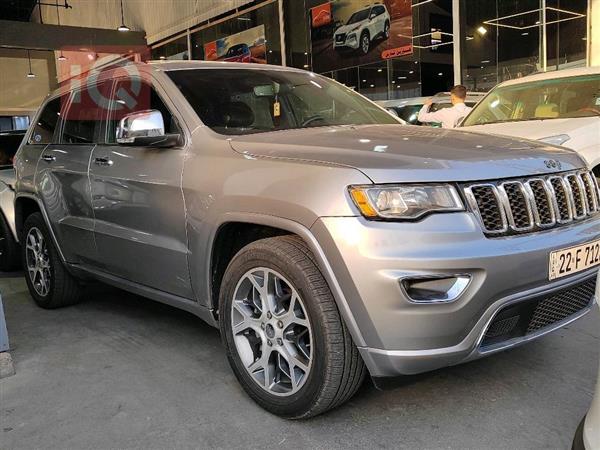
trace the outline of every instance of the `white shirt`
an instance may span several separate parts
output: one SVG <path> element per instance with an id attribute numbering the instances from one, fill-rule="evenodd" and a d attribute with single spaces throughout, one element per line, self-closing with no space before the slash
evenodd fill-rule
<path id="1" fill-rule="evenodd" d="M 442 123 L 442 128 L 447 129 L 455 128 L 458 124 L 472 109 L 463 103 L 459 103 L 449 108 L 444 108 L 432 113 L 428 112 L 430 106 L 426 105 L 423 106 L 418 115 L 418 121 L 426 123 L 429 122 Z"/>

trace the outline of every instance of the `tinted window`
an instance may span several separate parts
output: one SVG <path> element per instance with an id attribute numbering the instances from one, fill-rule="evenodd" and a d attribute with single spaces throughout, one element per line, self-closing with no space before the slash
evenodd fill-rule
<path id="1" fill-rule="evenodd" d="M 169 110 L 156 91 L 148 84 L 144 82 L 133 82 L 127 78 L 116 82 L 114 91 L 115 95 L 113 110 L 110 114 L 108 129 L 107 143 L 116 143 L 116 130 L 120 120 L 127 115 L 135 112 L 152 109 L 160 111 L 163 117 L 166 134 L 176 134 L 181 132 L 174 117 Z"/>
<path id="2" fill-rule="evenodd" d="M 384 13 L 385 12 L 385 8 L 382 6 L 377 6 L 373 8 L 373 12 L 378 16 Z"/>
<path id="3" fill-rule="evenodd" d="M 561 78 L 528 82 L 494 88 L 483 100 L 478 103 L 462 125 L 464 126 L 505 122 L 557 119 L 600 116 L 600 75 L 595 74 L 587 76 Z"/>
<path id="4" fill-rule="evenodd" d="M 360 22 L 366 20 L 369 16 L 370 9 L 365 9 L 354 13 L 349 19 L 347 23 L 347 25 L 348 25 Z"/>
<path id="5" fill-rule="evenodd" d="M 63 120 L 64 124 L 61 141 L 62 143 L 81 144 L 93 143 L 98 141 L 98 137 L 102 128 L 105 109 L 100 106 L 93 98 L 98 98 L 97 93 L 101 93 L 104 97 L 108 97 L 111 82 L 105 82 L 93 86 L 87 87 L 79 91 L 74 92 L 68 109 L 64 115 Z"/>
<path id="6" fill-rule="evenodd" d="M 334 125 L 399 124 L 393 117 L 353 91 L 327 78 L 306 72 L 274 70 L 238 69 L 193 69 L 167 72 L 205 125 L 224 135 L 246 134 L 282 130 Z"/>
<path id="7" fill-rule="evenodd" d="M 8 166 L 12 166 L 14 156 L 25 135 L 25 131 L 13 131 L 9 132 L 0 132 L 0 167 Z"/>
<path id="8" fill-rule="evenodd" d="M 64 95 L 54 99 L 47 103 L 37 120 L 37 122 L 30 138 L 30 143 L 35 144 L 47 144 L 52 142 L 55 130 L 59 120 L 61 108 L 68 96 Z"/>

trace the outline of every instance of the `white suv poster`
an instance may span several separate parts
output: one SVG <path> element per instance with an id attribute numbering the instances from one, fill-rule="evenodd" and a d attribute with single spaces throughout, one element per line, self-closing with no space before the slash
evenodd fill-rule
<path id="1" fill-rule="evenodd" d="M 385 59 L 412 54 L 412 9 L 410 0 L 383 0 L 379 2 L 366 3 L 360 0 L 333 0 L 311 9 L 311 36 L 313 59 L 313 71 L 324 72 L 370 63 Z"/>

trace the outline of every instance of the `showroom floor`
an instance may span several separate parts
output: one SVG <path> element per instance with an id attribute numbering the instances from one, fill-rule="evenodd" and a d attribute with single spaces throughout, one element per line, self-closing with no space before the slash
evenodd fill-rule
<path id="1" fill-rule="evenodd" d="M 272 448 L 398 448 L 509 449 L 569 449 L 573 433 L 590 402 L 597 369 L 600 331 L 598 309 L 577 323 L 538 342 L 490 358 L 424 375 L 383 393 L 367 382 L 351 402 L 327 414 L 305 422 L 284 421 L 259 409 L 241 390 L 228 366 L 217 331 L 187 313 L 104 286 L 89 287 L 86 301 L 72 308 L 50 311 L 37 308 L 29 297 L 24 280 L 17 274 L 0 278 L 0 284 L 17 375 L 0 380 L 0 448 Z"/>

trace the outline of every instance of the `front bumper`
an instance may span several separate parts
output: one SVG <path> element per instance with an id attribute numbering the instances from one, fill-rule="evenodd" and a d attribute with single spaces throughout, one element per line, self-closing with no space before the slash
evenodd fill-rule
<path id="1" fill-rule="evenodd" d="M 564 325 L 589 311 L 591 304 L 574 315 L 525 337 L 483 349 L 480 345 L 487 328 L 497 313 L 507 305 L 555 292 L 594 277 L 598 270 L 594 269 L 548 283 L 548 258 L 551 251 L 591 241 L 600 237 L 600 222 L 597 218 L 548 231 L 504 238 L 485 238 L 473 214 L 461 213 L 432 215 L 417 223 L 372 222 L 359 217 L 322 218 L 315 223 L 311 230 L 320 243 L 337 278 L 352 316 L 349 327 L 360 343 L 359 350 L 372 376 L 389 376 L 415 374 L 475 359 L 528 341 Z M 471 281 L 460 297 L 450 303 L 416 304 L 408 298 L 399 281 L 404 277 L 469 274 Z"/>
<path id="2" fill-rule="evenodd" d="M 359 41 L 357 35 L 353 33 L 346 35 L 343 41 L 339 41 L 335 35 L 334 37 L 334 41 L 333 45 L 334 49 L 342 50 L 346 48 L 356 50 L 359 46 Z"/>

